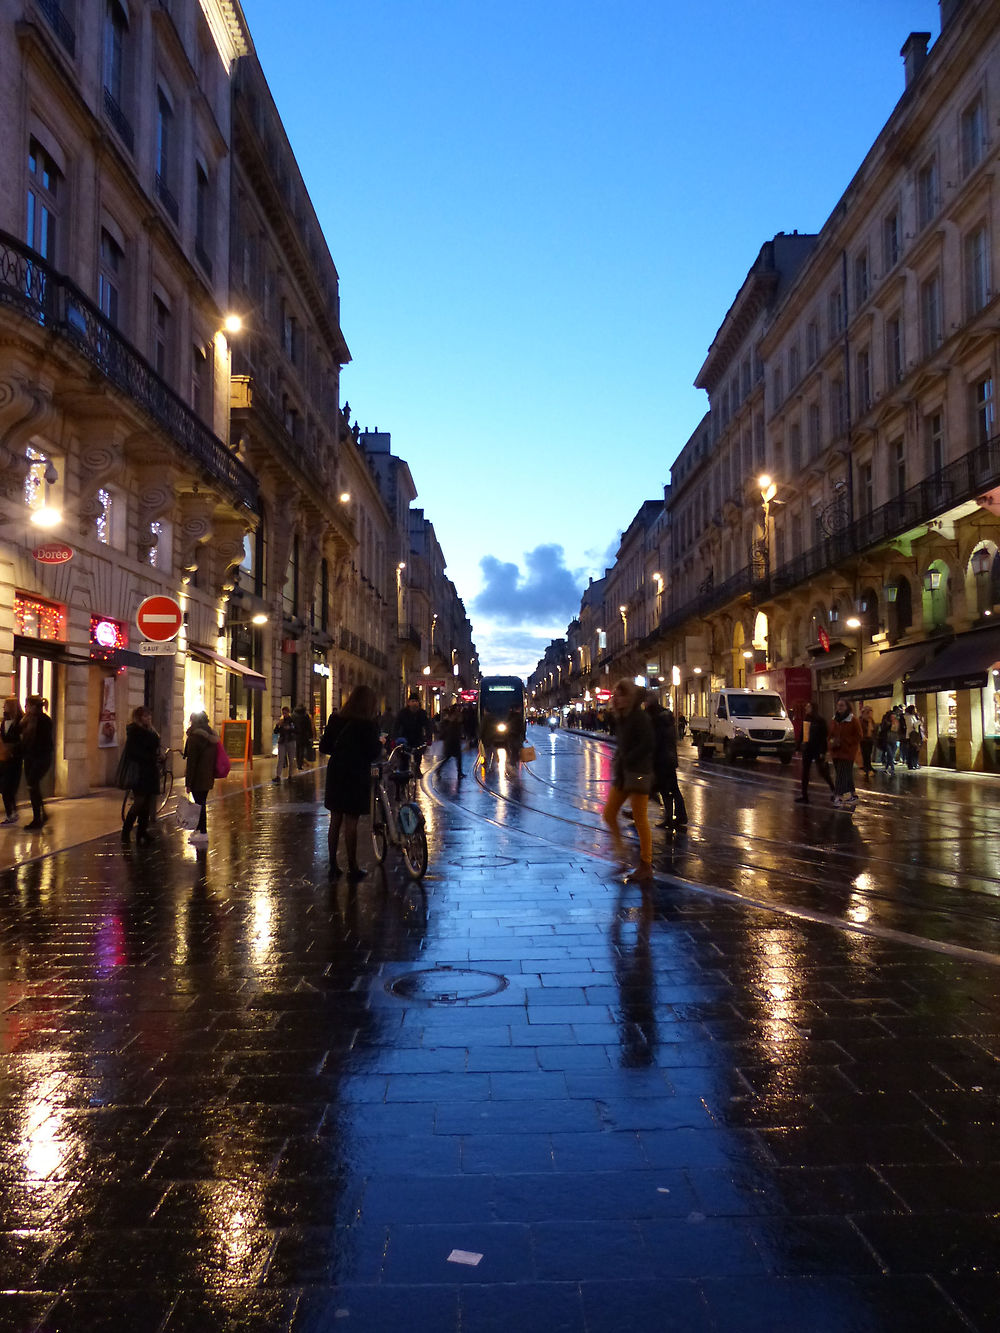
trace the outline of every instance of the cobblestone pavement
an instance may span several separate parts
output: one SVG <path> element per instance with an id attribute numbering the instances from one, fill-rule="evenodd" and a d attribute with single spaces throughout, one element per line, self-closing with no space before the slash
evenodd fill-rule
<path id="1" fill-rule="evenodd" d="M 210 805 L 208 851 L 163 828 L 155 847 L 123 849 L 116 834 L 0 871 L 0 1330 L 288 1330 L 569 1331 L 995 1329 L 1000 1308 L 997 1095 L 1000 1088 L 1000 957 L 994 956 L 988 890 L 995 848 L 979 846 L 964 898 L 962 820 L 980 817 L 979 843 L 993 835 L 986 812 L 957 812 L 944 868 L 923 875 L 940 911 L 919 908 L 921 851 L 906 873 L 882 873 L 871 848 L 893 824 L 891 808 L 854 817 L 862 851 L 819 814 L 788 828 L 791 868 L 783 889 L 780 847 L 749 881 L 738 865 L 758 865 L 758 838 L 777 841 L 791 787 L 770 776 L 685 776 L 695 821 L 685 849 L 657 834 L 659 866 L 693 880 L 696 866 L 729 897 L 703 892 L 663 873 L 646 897 L 618 876 L 593 814 L 606 774 L 606 747 L 577 737 L 539 738 L 539 760 L 524 776 L 457 780 L 451 768 L 429 773 L 424 794 L 432 867 L 423 886 L 407 881 L 393 855 L 358 884 L 329 879 L 319 776 L 229 790 Z M 963 907 L 980 924 L 924 932 L 932 917 L 960 923 Z M 878 914 L 897 887 L 910 906 Z M 775 812 L 748 830 L 747 808 Z M 727 852 L 714 861 L 709 843 L 720 832 Z"/>

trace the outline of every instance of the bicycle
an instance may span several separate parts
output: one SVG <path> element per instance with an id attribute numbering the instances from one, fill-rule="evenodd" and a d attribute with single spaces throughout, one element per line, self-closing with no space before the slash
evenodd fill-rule
<path id="1" fill-rule="evenodd" d="M 157 758 L 158 776 L 159 783 L 155 806 L 156 812 L 161 814 L 172 796 L 174 779 L 172 764 L 174 751 L 169 748 L 160 753 Z M 133 799 L 132 790 L 126 790 L 123 795 L 121 811 L 121 817 L 123 824 Z"/>
<path id="2" fill-rule="evenodd" d="M 407 872 L 411 879 L 420 880 L 428 868 L 428 850 L 424 817 L 415 799 L 417 788 L 416 760 L 419 752 L 397 744 L 385 760 L 372 765 L 373 779 L 370 804 L 370 819 L 373 850 L 377 862 L 381 865 L 385 861 L 390 843 L 400 849 Z"/>

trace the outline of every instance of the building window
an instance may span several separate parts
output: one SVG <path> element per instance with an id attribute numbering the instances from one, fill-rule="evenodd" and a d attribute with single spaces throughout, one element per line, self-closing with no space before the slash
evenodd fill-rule
<path id="1" fill-rule="evenodd" d="M 807 417 L 808 443 L 811 458 L 817 456 L 821 449 L 821 415 L 819 403 L 814 402 L 809 404 Z"/>
<path id="2" fill-rule="evenodd" d="M 294 618 L 298 616 L 299 596 L 299 539 L 297 533 L 293 538 L 292 548 L 286 571 L 285 582 L 283 588 L 282 599 L 284 615 L 289 618 Z"/>
<path id="3" fill-rule="evenodd" d="M 811 365 L 818 359 L 819 353 L 819 329 L 818 324 L 815 320 L 811 320 L 807 326 L 806 335 L 806 348 L 807 362 Z"/>
<path id="4" fill-rule="evenodd" d="M 830 382 L 830 414 L 831 432 L 834 440 L 846 432 L 846 396 L 844 380 L 839 377 Z"/>
<path id="5" fill-rule="evenodd" d="M 100 488 L 97 493 L 97 500 L 99 508 L 96 520 L 97 540 L 104 544 L 112 545 L 113 529 L 115 515 L 114 511 L 115 507 L 111 491 L 105 488 Z"/>
<path id="6" fill-rule="evenodd" d="M 873 512 L 874 504 L 873 468 L 871 462 L 864 462 L 859 469 L 859 483 L 861 506 L 861 512 L 865 515 L 869 515 Z"/>
<path id="7" fill-rule="evenodd" d="M 838 287 L 829 294 L 828 301 L 829 336 L 832 341 L 844 331 L 844 316 L 842 290 Z"/>
<path id="8" fill-rule="evenodd" d="M 858 404 L 861 411 L 867 411 L 871 405 L 871 356 L 869 347 L 865 346 L 858 351 L 856 359 L 856 375 Z"/>
<path id="9" fill-rule="evenodd" d="M 789 348 L 788 357 L 788 367 L 789 389 L 794 389 L 798 383 L 801 377 L 801 373 L 799 347 L 795 344 Z"/>
<path id="10" fill-rule="evenodd" d="M 870 292 L 869 263 L 868 253 L 866 249 L 858 254 L 855 259 L 854 268 L 855 305 L 858 310 L 866 303 Z"/>
<path id="11" fill-rule="evenodd" d="M 772 390 L 772 410 L 777 411 L 780 407 L 784 397 L 781 367 L 776 367 L 773 373 Z"/>
<path id="12" fill-rule="evenodd" d="M 986 142 L 984 106 L 982 96 L 978 95 L 962 114 L 960 130 L 961 163 L 963 175 L 967 175 L 977 167 L 984 157 Z"/>
<path id="13" fill-rule="evenodd" d="M 924 424 L 928 472 L 931 474 L 939 472 L 944 466 L 944 445 L 943 414 L 939 411 L 929 414 L 924 420 Z"/>
<path id="14" fill-rule="evenodd" d="M 153 300 L 154 322 L 154 364 L 158 375 L 167 382 L 172 382 L 172 322 L 169 308 L 163 300 L 154 295 Z"/>
<path id="15" fill-rule="evenodd" d="M 174 145 L 174 118 L 171 102 L 162 89 L 157 89 L 157 126 L 155 183 L 157 195 L 169 215 L 175 223 L 179 220 L 179 206 L 174 193 L 175 184 Z"/>
<path id="16" fill-rule="evenodd" d="M 936 273 L 922 284 L 920 291 L 922 349 L 925 357 L 933 356 L 942 341 L 941 285 L 939 275 Z"/>
<path id="17" fill-rule="evenodd" d="M 121 299 L 121 287 L 124 268 L 124 251 L 107 229 L 102 228 L 101 233 L 99 270 L 98 275 L 98 304 L 101 311 L 110 322 L 117 327 L 119 323 Z"/>
<path id="18" fill-rule="evenodd" d="M 904 439 L 901 437 L 889 443 L 891 476 L 897 496 L 902 496 L 906 489 L 906 465 Z"/>
<path id="19" fill-rule="evenodd" d="M 899 261 L 901 250 L 901 236 L 899 214 L 898 209 L 894 208 L 884 217 L 882 230 L 883 248 L 883 264 L 886 275 Z"/>
<path id="20" fill-rule="evenodd" d="M 968 312 L 970 317 L 983 309 L 990 299 L 990 272 L 988 234 L 984 225 L 971 233 L 965 240 L 965 254 Z"/>
<path id="21" fill-rule="evenodd" d="M 128 96 L 128 64 L 127 47 L 129 28 L 127 14 L 119 0 L 106 0 L 103 54 L 104 108 L 109 121 L 130 152 L 134 146 L 133 130 L 124 110 Z"/>
<path id="22" fill-rule="evenodd" d="M 794 477 L 801 470 L 802 462 L 801 426 L 796 422 L 789 427 L 789 438 L 788 453 L 790 474 Z"/>
<path id="23" fill-rule="evenodd" d="M 47 261 L 55 262 L 57 205 L 61 184 L 61 174 L 52 158 L 34 138 L 29 141 L 26 234 L 26 243 Z"/>
<path id="24" fill-rule="evenodd" d="M 975 433 L 977 444 L 982 445 L 992 439 L 995 431 L 995 408 L 992 376 L 978 381 L 974 388 Z"/>
<path id="25" fill-rule="evenodd" d="M 938 206 L 938 172 L 936 159 L 931 158 L 918 173 L 916 185 L 917 205 L 917 221 L 919 230 L 925 228 L 936 215 Z"/>
<path id="26" fill-rule="evenodd" d="M 903 333 L 901 315 L 897 313 L 886 320 L 886 363 L 888 384 L 892 386 L 900 383 L 903 377 Z"/>
<path id="27" fill-rule="evenodd" d="M 211 196 L 211 187 L 207 171 L 199 161 L 196 165 L 196 207 L 195 250 L 197 259 L 210 278 L 212 274 L 212 253 L 214 248 L 211 244 L 212 209 Z"/>
<path id="28" fill-rule="evenodd" d="M 191 401 L 193 410 L 204 420 L 208 418 L 211 402 L 211 365 L 206 348 L 195 344 L 192 350 L 192 382 Z"/>

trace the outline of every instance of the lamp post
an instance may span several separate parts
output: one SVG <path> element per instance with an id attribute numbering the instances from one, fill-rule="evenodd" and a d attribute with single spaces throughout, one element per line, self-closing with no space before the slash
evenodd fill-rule
<path id="1" fill-rule="evenodd" d="M 863 668 L 863 625 L 861 619 L 856 616 L 850 616 L 845 621 L 845 627 L 857 633 L 857 666 L 856 675 L 860 674 Z"/>
<path id="2" fill-rule="evenodd" d="M 619 611 L 623 625 L 623 646 L 627 646 L 627 606 L 623 604 L 619 606 Z"/>

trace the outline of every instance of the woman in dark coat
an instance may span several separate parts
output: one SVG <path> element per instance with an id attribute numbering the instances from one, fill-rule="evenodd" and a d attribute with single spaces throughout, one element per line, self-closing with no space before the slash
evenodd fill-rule
<path id="1" fill-rule="evenodd" d="M 20 742 L 20 728 L 24 713 L 16 696 L 10 696 L 4 701 L 2 718 L 0 718 L 0 758 L 0 792 L 2 796 L 5 816 L 1 823 L 10 824 L 17 822 L 16 797 L 22 774 L 22 760 Z"/>
<path id="2" fill-rule="evenodd" d="M 125 743 L 121 760 L 121 770 L 126 776 L 133 799 L 124 819 L 121 835 L 122 843 L 129 844 L 132 827 L 137 824 L 136 842 L 143 845 L 151 840 L 147 829 L 159 789 L 160 778 L 158 762 L 160 737 L 153 728 L 149 710 L 139 706 L 133 713 L 133 719 L 127 726 Z"/>
<path id="3" fill-rule="evenodd" d="M 810 771 L 813 764 L 829 786 L 831 793 L 836 793 L 836 788 L 827 763 L 828 729 L 826 721 L 811 701 L 807 701 L 804 706 L 801 778 L 801 794 L 795 798 L 796 803 L 809 803 L 808 791 Z"/>
<path id="4" fill-rule="evenodd" d="M 329 756 L 326 778 L 325 804 L 332 814 L 328 837 L 331 877 L 341 874 L 337 857 L 341 825 L 344 829 L 349 878 L 361 879 L 367 873 L 359 867 L 357 857 L 358 819 L 369 811 L 372 763 L 378 758 L 381 746 L 377 717 L 377 698 L 370 686 L 358 685 L 352 692 L 343 708 L 329 718 L 318 751 Z"/>
<path id="5" fill-rule="evenodd" d="M 652 874 L 652 840 L 648 820 L 648 800 L 653 781 L 653 727 L 642 705 L 646 691 L 627 679 L 617 681 L 611 696 L 611 705 L 615 718 L 616 747 L 612 769 L 612 785 L 601 817 L 611 832 L 619 856 L 624 860 L 624 848 L 619 831 L 618 814 L 625 800 L 629 801 L 640 846 L 640 860 L 633 877 L 640 881 L 649 880 Z"/>
<path id="6" fill-rule="evenodd" d="M 33 819 L 23 827 L 32 830 L 42 830 L 47 818 L 44 808 L 41 791 L 41 784 L 52 764 L 54 756 L 54 732 L 52 720 L 45 712 L 45 702 L 40 695 L 29 695 L 26 700 L 26 711 L 20 725 L 20 739 L 25 778 L 32 807 Z"/>
<path id="7" fill-rule="evenodd" d="M 183 756 L 186 760 L 185 783 L 193 801 L 202 807 L 197 828 L 190 836 L 190 841 L 198 846 L 207 843 L 206 807 L 208 794 L 214 785 L 216 756 L 220 736 L 211 728 L 206 712 L 191 713 Z"/>

